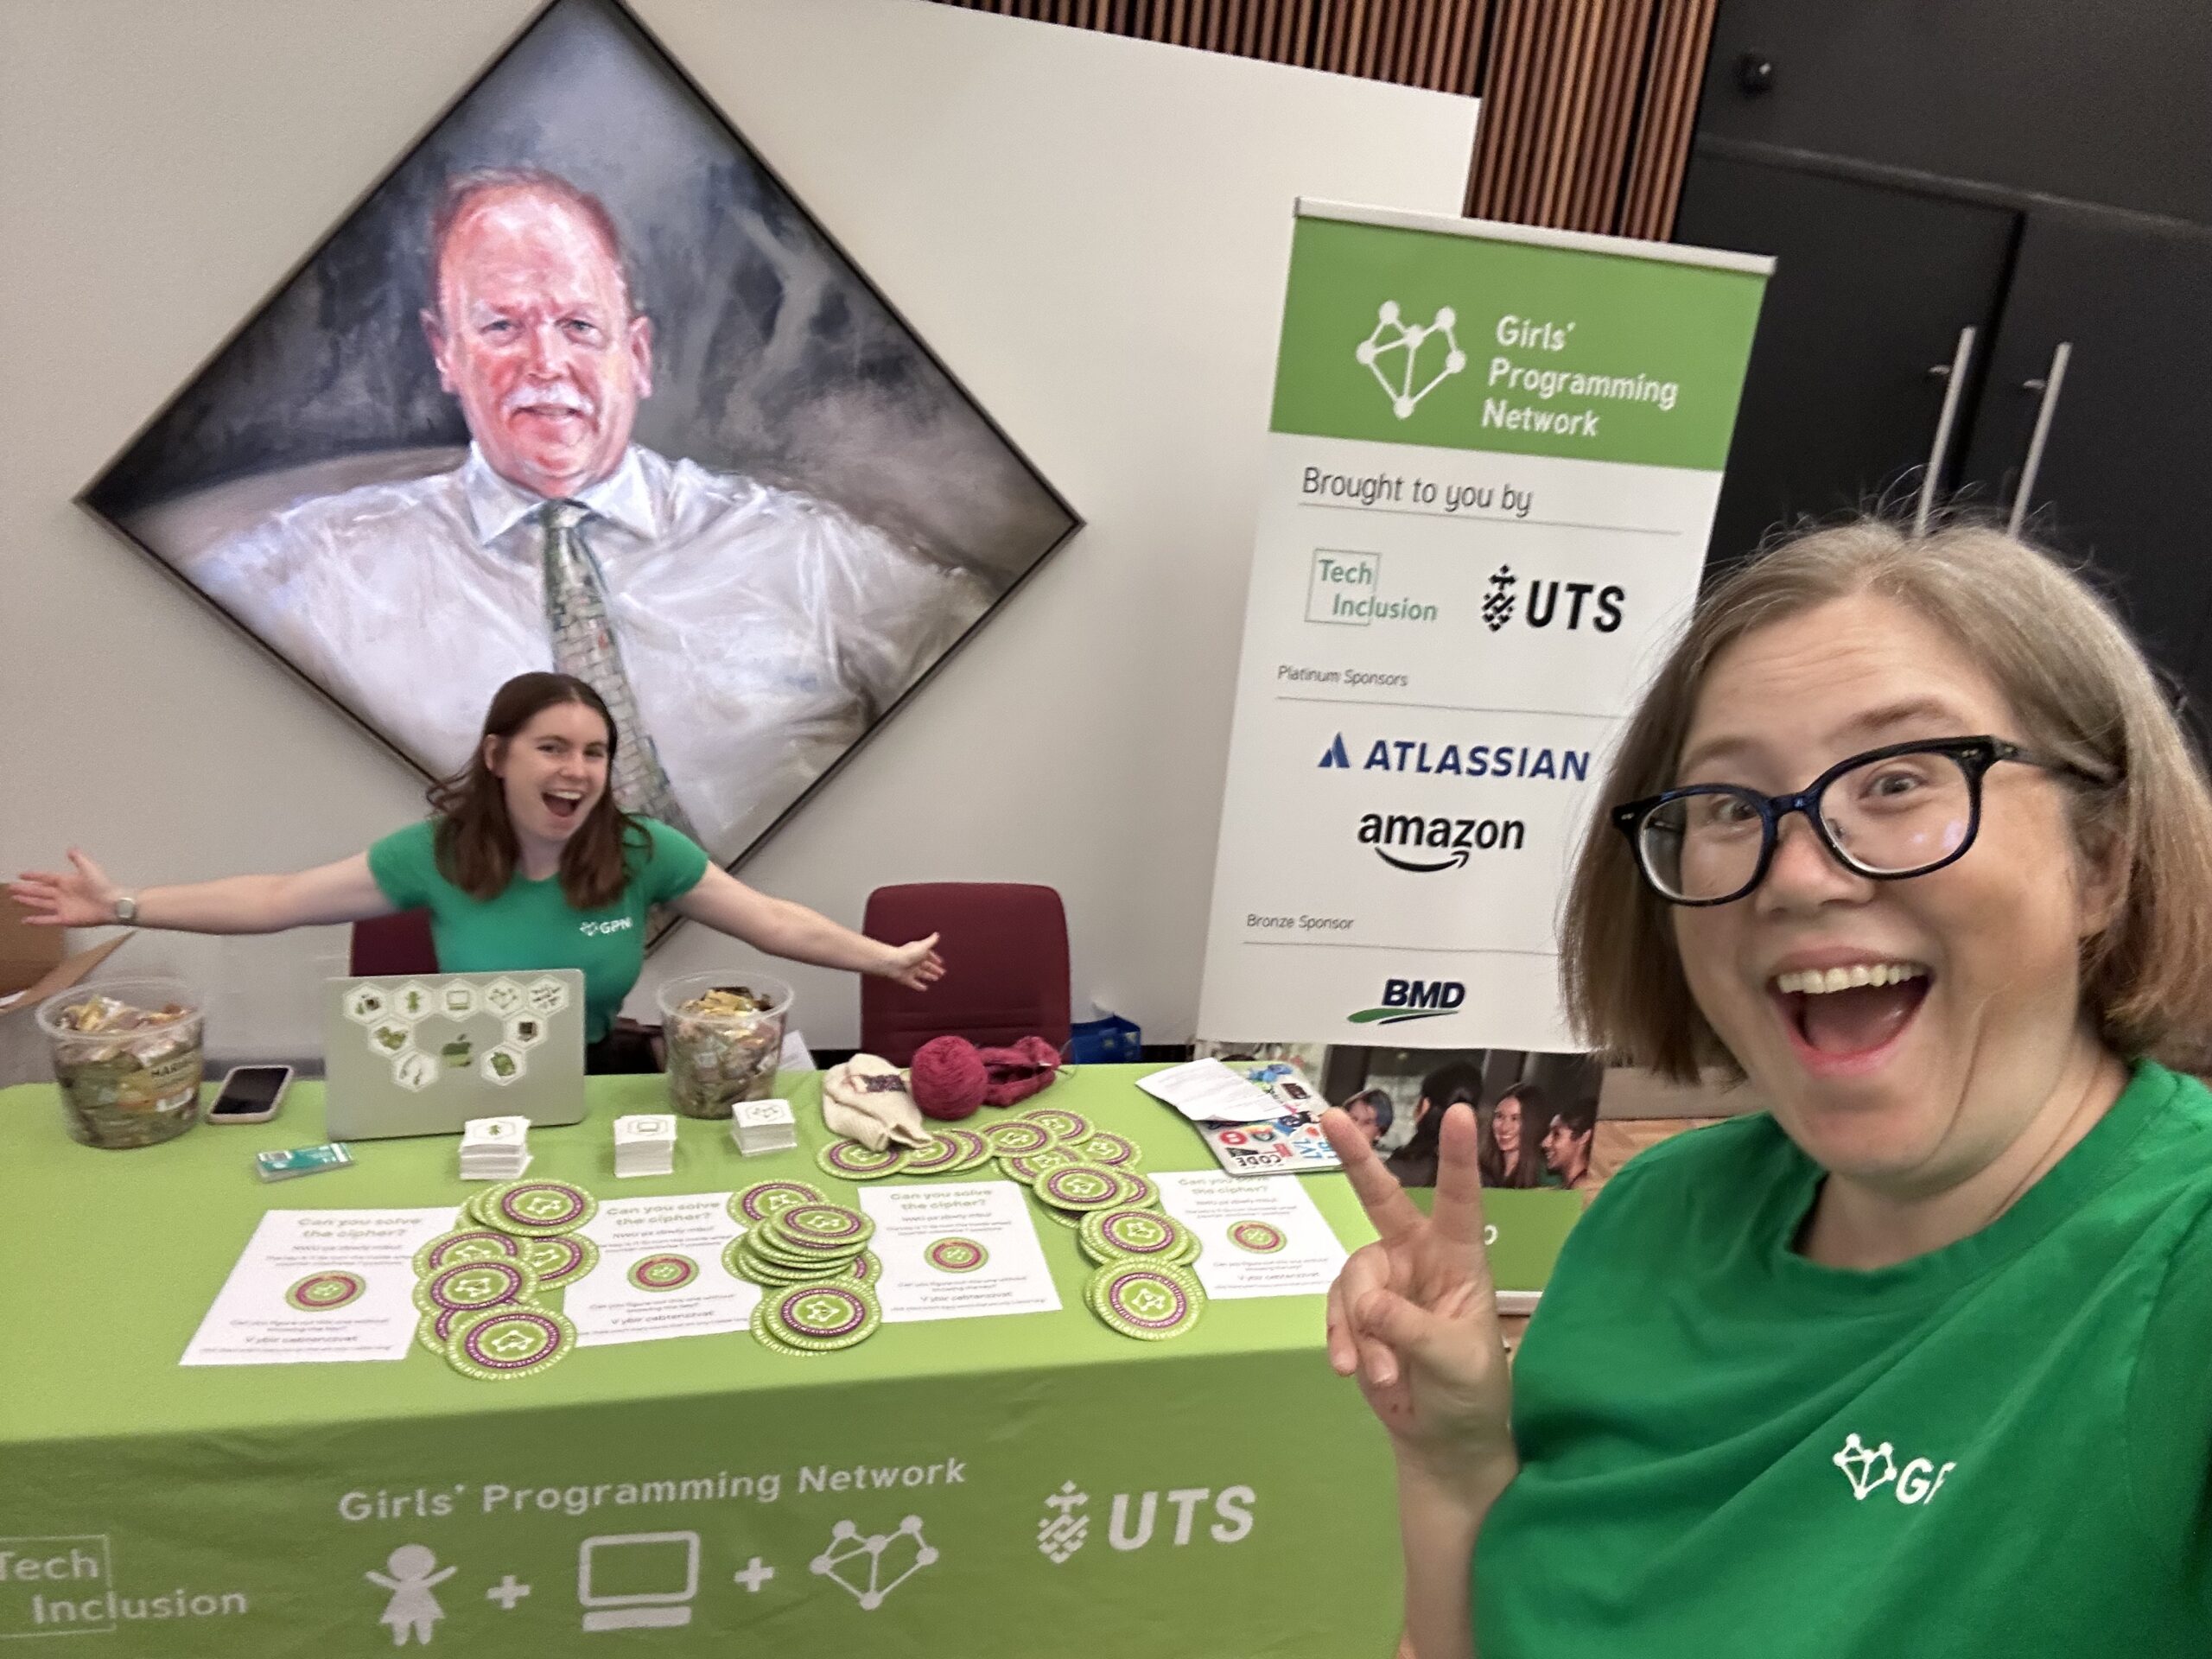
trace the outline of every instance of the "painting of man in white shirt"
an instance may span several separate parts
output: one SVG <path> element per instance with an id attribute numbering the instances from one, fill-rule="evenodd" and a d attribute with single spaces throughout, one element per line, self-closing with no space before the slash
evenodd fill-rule
<path id="1" fill-rule="evenodd" d="M 441 774 L 465 762 L 492 690 L 518 671 L 558 668 L 594 683 L 623 728 L 616 792 L 625 805 L 689 830 L 720 859 L 733 857 L 852 744 L 984 613 L 997 594 L 983 581 L 805 493 L 665 457 L 634 441 L 632 426 L 654 384 L 654 321 L 639 308 L 616 222 L 597 199 L 550 170 L 515 168 L 462 171 L 447 181 L 431 223 L 432 301 L 420 318 L 443 390 L 457 402 L 471 442 L 458 467 L 297 499 L 194 556 L 186 573 L 196 585 L 428 771 Z"/>

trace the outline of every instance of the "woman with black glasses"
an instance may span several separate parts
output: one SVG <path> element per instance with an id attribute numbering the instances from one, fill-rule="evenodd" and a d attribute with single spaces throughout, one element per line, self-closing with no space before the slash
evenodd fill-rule
<path id="1" fill-rule="evenodd" d="M 1475 1122 L 1462 1110 L 1445 1122 L 1434 1214 L 1422 1217 L 1341 1125 L 1330 1132 L 1382 1236 L 1351 1260 L 1330 1299 L 1332 1363 L 1358 1379 L 1395 1450 L 1406 1547 L 1408 1646 L 1419 1659 L 1700 1659 L 2212 1652 L 2212 1095 L 2192 1076 L 2212 1040 L 2212 795 L 2141 654 L 2088 587 L 2019 542 L 1969 525 L 1919 537 L 1866 522 L 1790 542 L 1713 588 L 1626 731 L 1568 901 L 1561 963 L 1567 1002 L 1592 1046 L 1682 1081 L 1711 1066 L 1748 1077 L 1772 1110 L 1669 1141 L 1611 1180 L 1569 1239 L 1509 1382 L 1483 1250 Z"/>

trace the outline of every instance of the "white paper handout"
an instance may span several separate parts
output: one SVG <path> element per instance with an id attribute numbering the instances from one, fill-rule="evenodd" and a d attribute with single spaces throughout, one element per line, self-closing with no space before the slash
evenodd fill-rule
<path id="1" fill-rule="evenodd" d="M 1203 1058 L 1139 1078 L 1137 1087 L 1174 1108 L 1190 1122 L 1240 1123 L 1279 1118 L 1296 1111 L 1217 1059 Z"/>
<path id="2" fill-rule="evenodd" d="M 1211 1172 L 1154 1172 L 1150 1175 L 1160 1189 L 1163 1209 L 1193 1230 L 1203 1247 L 1195 1266 L 1207 1296 L 1219 1300 L 1325 1293 L 1346 1259 L 1346 1253 L 1303 1185 L 1296 1181 L 1252 1181 Z"/>
<path id="3" fill-rule="evenodd" d="M 410 1351 L 419 1316 L 413 1302 L 413 1256 L 421 1247 L 454 1226 L 457 1209 L 449 1205 L 422 1209 L 378 1210 L 274 1210 L 265 1212 L 179 1362 L 187 1366 L 400 1360 Z"/>
<path id="4" fill-rule="evenodd" d="M 722 1264 L 723 1247 L 743 1230 L 729 1215 L 727 1192 L 605 1200 L 583 1230 L 601 1248 L 601 1258 L 592 1271 L 569 1285 L 563 1294 L 563 1311 L 575 1329 L 580 1348 L 746 1330 L 760 1294 L 757 1287 L 731 1275 Z"/>
<path id="5" fill-rule="evenodd" d="M 886 1324 L 1057 1310 L 1062 1306 L 1027 1206 L 1024 1188 L 1007 1180 L 893 1187 L 869 1186 L 860 1192 L 861 1205 L 876 1224 L 871 1245 L 881 1262 L 881 1274 L 875 1287 Z"/>

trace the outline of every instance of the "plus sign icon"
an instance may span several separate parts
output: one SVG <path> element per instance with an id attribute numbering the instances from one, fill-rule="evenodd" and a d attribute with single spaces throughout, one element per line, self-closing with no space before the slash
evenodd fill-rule
<path id="1" fill-rule="evenodd" d="M 757 1594 L 766 1583 L 775 1577 L 775 1569 L 766 1566 L 759 1555 L 752 1557 L 746 1568 L 734 1574 L 734 1580 L 743 1586 L 749 1593 Z"/>
<path id="2" fill-rule="evenodd" d="M 486 1599 L 499 1602 L 503 1611 L 512 1611 L 518 1601 L 531 1593 L 531 1586 L 526 1584 L 518 1583 L 512 1573 L 505 1574 L 501 1582 L 486 1592 Z"/>

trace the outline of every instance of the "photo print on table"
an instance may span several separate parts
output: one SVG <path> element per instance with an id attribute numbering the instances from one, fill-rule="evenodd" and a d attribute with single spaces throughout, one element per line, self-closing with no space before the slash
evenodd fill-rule
<path id="1" fill-rule="evenodd" d="M 615 715 L 621 741 L 613 785 L 620 804 L 690 833 L 726 865 L 756 846 L 1076 529 L 1078 518 L 620 0 L 552 0 L 111 462 L 79 499 L 424 773 L 441 777 L 467 762 L 493 690 L 517 672 L 555 668 L 592 682 Z"/>
<path id="2" fill-rule="evenodd" d="M 1592 1185 L 1592 1155 L 1604 1069 L 1592 1055 L 1493 1050 L 1435 1050 L 1339 1045 L 1201 1041 L 1197 1052 L 1241 1067 L 1293 1065 L 1330 1103 L 1346 1109 L 1403 1185 L 1433 1186 L 1442 1114 L 1453 1103 L 1466 1103 L 1477 1109 L 1483 1183 L 1488 1187 L 1583 1190 Z"/>

